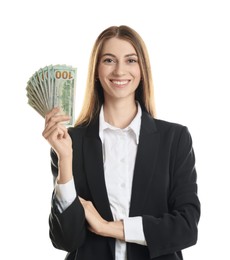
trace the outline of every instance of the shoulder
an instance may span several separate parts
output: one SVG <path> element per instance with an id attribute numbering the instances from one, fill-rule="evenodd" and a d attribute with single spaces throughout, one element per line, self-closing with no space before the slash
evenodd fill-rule
<path id="1" fill-rule="evenodd" d="M 184 130 L 188 127 L 180 123 L 167 121 L 160 119 L 154 119 L 156 126 L 157 130 L 160 131 L 168 131 L 179 132 Z"/>
<path id="2" fill-rule="evenodd" d="M 147 113 L 143 112 L 143 120 L 144 128 L 152 129 L 154 132 L 160 134 L 161 138 L 167 140 L 171 139 L 169 140 L 176 142 L 180 140 L 185 140 L 183 139 L 191 140 L 191 136 L 187 126 L 177 122 L 172 122 L 161 119 L 154 118 Z"/>
<path id="3" fill-rule="evenodd" d="M 159 132 L 163 139 L 171 140 L 171 142 L 176 144 L 192 146 L 192 138 L 189 130 L 188 127 L 182 124 L 174 122 L 171 122 L 159 119 L 154 119 L 156 126 L 158 132 Z"/>
<path id="4" fill-rule="evenodd" d="M 162 119 L 154 118 L 149 114 L 147 112 L 143 111 L 142 116 L 142 123 L 144 126 L 145 127 L 151 128 L 158 132 L 162 133 L 167 132 L 179 132 L 185 130 L 183 129 L 187 129 L 187 127 L 180 123 L 167 121 Z"/>

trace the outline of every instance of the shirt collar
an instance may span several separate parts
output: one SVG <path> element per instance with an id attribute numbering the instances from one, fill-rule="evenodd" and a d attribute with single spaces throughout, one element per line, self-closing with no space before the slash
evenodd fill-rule
<path id="1" fill-rule="evenodd" d="M 134 118 L 130 124 L 130 125 L 123 129 L 121 130 L 127 130 L 131 129 L 135 135 L 136 142 L 137 144 L 139 143 L 139 139 L 141 122 L 142 110 L 140 105 L 137 101 L 137 108 L 138 108 L 136 116 Z M 103 105 L 102 105 L 99 116 L 99 135 L 102 142 L 103 144 L 104 138 L 104 130 L 109 129 L 115 130 L 120 128 L 117 128 L 111 125 L 105 121 L 104 116 L 104 112 Z"/>

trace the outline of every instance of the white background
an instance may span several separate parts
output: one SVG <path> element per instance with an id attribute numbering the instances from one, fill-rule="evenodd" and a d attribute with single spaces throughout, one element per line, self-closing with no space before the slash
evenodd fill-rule
<path id="1" fill-rule="evenodd" d="M 80 109 L 84 92 L 89 55 L 95 39 L 101 31 L 111 25 L 129 25 L 139 32 L 148 47 L 151 60 L 155 89 L 158 118 L 187 125 L 192 135 L 197 162 L 199 194 L 202 205 L 202 212 L 199 228 L 199 237 L 197 245 L 183 251 L 186 260 L 203 259 L 229 259 L 230 208 L 229 133 L 229 97 L 228 90 L 230 86 L 230 11 L 227 0 L 148 0 L 85 1 L 69 0 L 42 0 L 38 1 L 28 0 L 8 0 L 0 3 L 0 63 L 1 97 L 0 101 L 1 121 L 1 130 L 0 161 L 1 169 L 0 198 L 1 202 L 0 227 L 0 259 L 64 259 L 65 253 L 52 247 L 48 234 L 48 219 L 52 189 L 52 177 L 50 167 L 49 146 L 42 136 L 44 121 L 27 103 L 25 87 L 30 76 L 41 67 L 52 64 L 68 64 L 78 68 L 76 116 Z"/>

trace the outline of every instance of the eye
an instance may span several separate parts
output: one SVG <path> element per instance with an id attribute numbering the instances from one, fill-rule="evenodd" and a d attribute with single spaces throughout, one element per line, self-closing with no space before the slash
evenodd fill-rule
<path id="1" fill-rule="evenodd" d="M 107 58 L 103 60 L 103 63 L 108 63 L 108 64 L 116 61 L 114 61 L 114 60 L 110 58 Z"/>
<path id="2" fill-rule="evenodd" d="M 137 59 L 130 58 L 129 60 L 128 58 L 128 63 L 137 63 L 138 62 Z"/>

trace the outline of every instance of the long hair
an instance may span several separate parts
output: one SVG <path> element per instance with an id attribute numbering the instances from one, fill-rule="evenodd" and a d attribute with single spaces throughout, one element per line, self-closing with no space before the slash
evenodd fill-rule
<path id="1" fill-rule="evenodd" d="M 109 39 L 116 37 L 117 38 L 128 41 L 136 50 L 139 62 L 141 73 L 141 80 L 136 90 L 135 95 L 135 99 L 139 102 L 143 109 L 147 111 L 151 115 L 155 118 L 155 107 L 154 98 L 153 85 L 150 62 L 149 57 L 145 43 L 137 32 L 131 28 L 127 26 L 121 25 L 123 26 L 112 26 L 106 29 L 99 35 L 94 44 L 89 61 L 88 74 L 84 100 L 83 104 L 82 109 L 75 124 L 75 126 L 82 124 L 89 124 L 99 113 L 101 106 L 104 101 L 104 97 L 103 90 L 97 76 L 98 76 L 98 64 L 103 46 L 104 42 Z"/>

